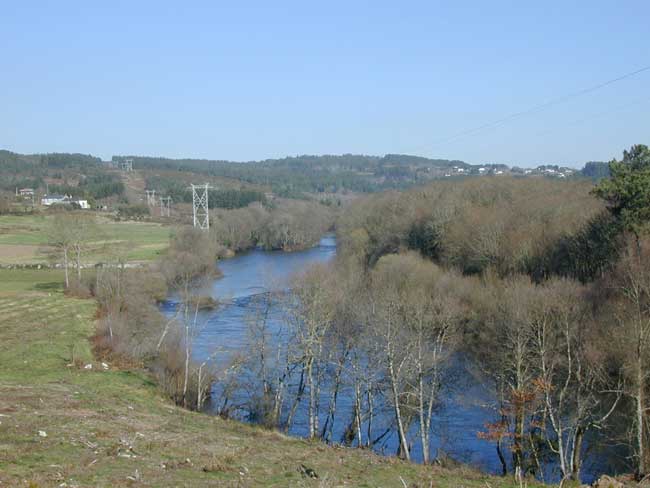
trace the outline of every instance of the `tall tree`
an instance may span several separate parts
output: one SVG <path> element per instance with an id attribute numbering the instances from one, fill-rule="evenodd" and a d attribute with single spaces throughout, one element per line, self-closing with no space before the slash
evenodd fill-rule
<path id="1" fill-rule="evenodd" d="M 619 404 L 620 394 L 612 397 L 602 394 L 602 390 L 609 390 L 608 383 L 614 375 L 606 373 L 601 343 L 594 347 L 596 333 L 583 296 L 584 290 L 575 283 L 567 280 L 553 280 L 539 286 L 539 297 L 534 312 L 534 344 L 539 375 L 536 380 L 543 397 L 543 411 L 547 426 L 544 430 L 549 448 L 557 457 L 563 481 L 567 479 L 579 481 L 584 451 L 582 442 L 590 429 L 600 429 Z"/>
<path id="2" fill-rule="evenodd" d="M 632 446 L 636 459 L 636 473 L 640 480 L 649 474 L 648 460 L 650 453 L 650 440 L 648 436 L 648 423 L 647 414 L 650 409 L 650 399 L 648 393 L 650 386 L 650 271 L 644 260 L 633 253 L 629 253 L 621 262 L 613 283 L 618 299 L 611 307 L 614 311 L 616 324 L 610 339 L 619 343 L 617 349 L 621 353 L 622 366 L 626 379 L 624 392 L 632 401 L 634 408 Z"/>
<path id="3" fill-rule="evenodd" d="M 331 270 L 322 265 L 315 265 L 295 281 L 293 288 L 293 294 L 296 300 L 291 309 L 294 332 L 299 344 L 304 371 L 305 384 L 309 395 L 308 404 L 309 438 L 314 438 L 319 430 L 320 375 L 316 373 L 324 353 L 325 338 L 332 325 L 335 311 L 335 301 L 332 296 L 336 289 Z"/>
<path id="4" fill-rule="evenodd" d="M 605 200 L 612 214 L 620 221 L 624 228 L 635 235 L 638 247 L 640 244 L 640 235 L 647 231 L 650 218 L 650 149 L 644 145 L 633 145 L 629 151 L 624 151 L 622 162 L 614 160 L 610 163 L 611 178 L 601 181 L 594 190 L 594 194 Z"/>

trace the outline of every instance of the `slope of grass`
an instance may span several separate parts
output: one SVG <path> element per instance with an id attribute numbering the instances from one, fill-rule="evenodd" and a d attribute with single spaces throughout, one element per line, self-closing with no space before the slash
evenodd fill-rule
<path id="1" fill-rule="evenodd" d="M 321 486 L 412 487 L 514 487 L 510 480 L 485 476 L 468 469 L 452 470 L 414 465 L 362 451 L 324 446 L 320 443 L 290 438 L 275 432 L 180 409 L 162 397 L 145 372 L 116 370 L 112 365 L 104 366 L 93 359 L 88 339 L 94 328 L 95 305 L 93 301 L 63 297 L 55 272 L 0 270 L 0 448 L 0 486 L 76 486 L 80 487 L 165 486 L 201 487 L 206 486 Z M 318 474 L 316 480 L 301 472 L 301 464 Z"/>

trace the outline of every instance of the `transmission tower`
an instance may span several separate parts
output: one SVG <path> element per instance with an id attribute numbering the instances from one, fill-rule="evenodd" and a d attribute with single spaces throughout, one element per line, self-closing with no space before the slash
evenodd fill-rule
<path id="1" fill-rule="evenodd" d="M 151 207 L 155 206 L 156 205 L 155 196 L 156 191 L 154 190 L 145 190 L 147 201 L 147 205 Z"/>
<path id="2" fill-rule="evenodd" d="M 129 172 L 133 171 L 133 159 L 129 158 L 122 161 L 120 165 L 123 172 Z"/>
<path id="3" fill-rule="evenodd" d="M 203 185 L 191 185 L 193 201 L 193 226 L 203 230 L 209 230 L 209 214 L 208 197 L 210 185 L 207 183 Z"/>
<path id="4" fill-rule="evenodd" d="M 161 217 L 170 217 L 171 215 L 171 197 L 167 196 L 168 197 L 160 197 L 160 207 Z"/>

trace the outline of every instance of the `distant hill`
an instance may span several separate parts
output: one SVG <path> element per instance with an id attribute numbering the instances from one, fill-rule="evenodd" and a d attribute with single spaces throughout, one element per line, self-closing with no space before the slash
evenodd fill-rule
<path id="1" fill-rule="evenodd" d="M 505 174 L 586 177 L 595 180 L 609 175 L 607 162 L 588 162 L 580 172 L 555 165 L 540 166 L 534 169 L 510 168 L 506 164 L 491 163 L 473 165 L 460 160 L 437 159 L 405 154 L 387 154 L 383 156 L 352 154 L 336 155 L 300 155 L 281 158 L 244 162 L 191 158 L 176 159 L 161 157 L 126 155 L 112 156 L 113 163 L 132 158 L 136 171 L 165 171 L 195 173 L 225 178 L 256 186 L 260 191 L 270 191 L 280 196 L 291 198 L 304 198 L 306 193 L 374 192 L 389 189 L 400 189 L 423 183 L 437 178 Z M 26 155 L 0 150 L 0 189 L 9 190 L 18 186 L 39 188 L 44 186 L 45 178 L 56 179 L 62 184 L 71 179 L 75 185 L 81 175 L 97 177 L 108 169 L 96 156 L 73 153 L 59 153 Z"/>
<path id="2" fill-rule="evenodd" d="M 378 156 L 345 154 L 341 155 L 303 155 L 258 161 L 240 162 L 200 159 L 174 159 L 159 157 L 129 156 L 113 156 L 112 161 L 118 162 L 128 158 L 132 159 L 135 167 L 141 169 L 149 169 L 187 171 L 234 179 L 253 184 L 268 186 L 276 194 L 287 197 L 298 197 L 304 192 L 313 193 L 350 191 L 357 192 L 370 192 L 393 188 L 404 188 L 442 175 L 451 168 L 470 168 L 466 162 L 455 160 L 433 159 L 409 155 L 389 154 L 382 157 Z"/>
<path id="3" fill-rule="evenodd" d="M 44 187 L 45 178 L 53 176 L 63 179 L 69 176 L 74 179 L 78 178 L 80 174 L 91 175 L 96 175 L 99 170 L 100 158 L 82 154 L 72 153 L 26 154 L 20 154 L 5 150 L 0 150 L 0 190 L 13 190 L 17 187 L 24 187 L 37 188 Z"/>

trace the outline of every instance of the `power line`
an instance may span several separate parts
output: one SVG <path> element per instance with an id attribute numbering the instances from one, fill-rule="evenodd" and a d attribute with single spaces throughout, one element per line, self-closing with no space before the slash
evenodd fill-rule
<path id="1" fill-rule="evenodd" d="M 650 70 L 650 65 L 649 65 L 636 70 L 606 81 L 565 95 L 553 99 L 546 102 L 535 105 L 527 109 L 517 112 L 508 115 L 473 128 L 464 130 L 438 141 L 431 147 L 435 147 L 452 141 L 458 138 L 476 133 L 486 129 L 491 128 L 520 117 L 541 111 L 550 107 L 560 104 L 569 100 L 595 91 L 615 83 L 634 76 L 643 72 Z"/>
<path id="2" fill-rule="evenodd" d="M 567 126 L 574 126 L 613 114 L 632 107 L 640 107 L 644 104 L 650 102 L 650 98 L 642 98 L 644 99 L 639 99 L 632 102 L 619 105 L 605 111 L 598 112 L 593 114 L 558 125 L 554 127 L 536 132 L 530 135 L 532 137 L 538 137 L 566 129 Z M 491 143 L 485 143 L 475 147 L 476 150 L 486 150 L 492 148 Z"/>
<path id="3" fill-rule="evenodd" d="M 599 112 L 582 118 L 573 120 L 564 124 L 566 126 L 572 126 L 577 125 L 615 113 L 633 106 L 635 107 L 645 103 L 650 102 L 650 98 L 643 98 L 632 102 L 616 106 L 608 110 Z M 563 129 L 563 127 L 554 127 L 540 132 L 535 133 L 534 136 L 539 136 L 554 132 Z"/>

